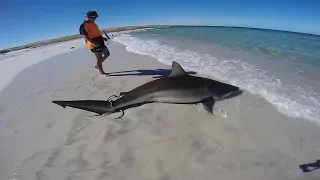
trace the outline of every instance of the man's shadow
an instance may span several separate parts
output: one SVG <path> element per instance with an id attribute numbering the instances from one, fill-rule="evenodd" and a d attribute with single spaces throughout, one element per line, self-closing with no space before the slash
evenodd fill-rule
<path id="1" fill-rule="evenodd" d="M 155 76 L 151 78 L 156 78 L 167 77 L 171 73 L 171 69 L 161 69 L 147 70 L 143 70 L 137 69 L 139 70 L 122 71 L 108 73 L 109 76 L 149 76 Z M 194 74 L 196 74 L 196 72 L 190 71 L 186 72 L 191 75 Z"/>
<path id="2" fill-rule="evenodd" d="M 315 170 L 320 169 L 320 160 L 317 160 L 316 162 L 308 164 L 302 164 L 299 166 L 302 171 L 305 172 L 310 172 Z M 312 169 L 309 169 L 310 168 Z"/>

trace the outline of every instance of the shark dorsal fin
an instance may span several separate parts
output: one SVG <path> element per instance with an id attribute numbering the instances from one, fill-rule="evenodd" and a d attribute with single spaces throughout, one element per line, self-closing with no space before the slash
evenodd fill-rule
<path id="1" fill-rule="evenodd" d="M 171 72 L 169 76 L 169 77 L 184 76 L 188 76 L 188 75 L 180 65 L 181 64 L 176 63 L 178 62 L 173 61 L 172 64 Z"/>

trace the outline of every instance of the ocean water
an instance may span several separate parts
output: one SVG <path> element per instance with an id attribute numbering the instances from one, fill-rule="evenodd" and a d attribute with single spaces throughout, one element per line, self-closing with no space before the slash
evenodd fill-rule
<path id="1" fill-rule="evenodd" d="M 128 32 L 116 35 L 113 40 L 126 45 L 127 51 L 150 56 L 165 64 L 171 65 L 172 61 L 177 61 L 185 68 L 240 87 L 254 94 L 260 95 L 276 107 L 278 111 L 288 116 L 316 122 L 320 124 L 320 36 L 289 32 L 258 29 L 246 28 L 218 27 L 184 27 L 175 27 Z"/>

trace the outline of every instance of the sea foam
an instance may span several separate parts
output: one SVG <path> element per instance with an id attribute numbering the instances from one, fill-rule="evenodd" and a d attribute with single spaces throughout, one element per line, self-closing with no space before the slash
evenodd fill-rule
<path id="1" fill-rule="evenodd" d="M 127 34 L 122 34 L 114 38 L 114 41 L 124 44 L 127 51 L 150 56 L 165 64 L 171 65 L 172 61 L 177 61 L 186 69 L 198 72 L 198 73 L 207 75 L 215 79 L 227 82 L 245 89 L 254 94 L 259 94 L 276 107 L 278 111 L 290 117 L 301 118 L 306 120 L 313 121 L 320 124 L 320 101 L 302 88 L 284 84 L 282 82 L 278 77 L 269 77 L 266 70 L 260 69 L 240 59 L 230 59 L 218 58 L 208 54 L 203 54 L 192 50 L 182 49 L 168 45 L 164 45 L 155 40 L 146 40 Z"/>

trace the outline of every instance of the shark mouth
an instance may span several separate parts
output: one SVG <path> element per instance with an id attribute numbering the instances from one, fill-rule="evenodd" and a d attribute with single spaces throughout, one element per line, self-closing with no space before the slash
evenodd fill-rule
<path id="1" fill-rule="evenodd" d="M 237 91 L 232 91 L 223 95 L 218 97 L 217 100 L 221 100 L 226 98 L 234 94 L 236 94 L 240 92 L 239 90 L 235 90 Z"/>

